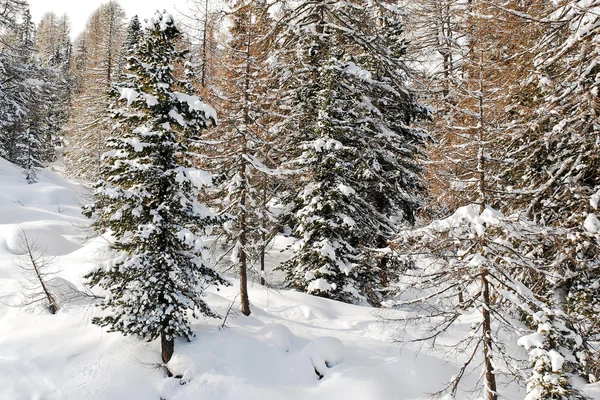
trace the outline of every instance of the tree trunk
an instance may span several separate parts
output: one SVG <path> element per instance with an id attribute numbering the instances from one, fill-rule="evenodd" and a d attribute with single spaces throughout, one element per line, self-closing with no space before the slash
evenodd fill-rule
<path id="1" fill-rule="evenodd" d="M 260 280 L 261 285 L 265 286 L 265 261 L 266 239 L 266 233 L 267 225 L 266 220 L 267 206 L 266 202 L 267 194 L 267 175 L 263 172 L 263 182 L 262 195 L 261 208 L 262 206 L 261 215 L 261 236 L 260 259 L 260 269 L 261 273 Z"/>
<path id="2" fill-rule="evenodd" d="M 174 339 L 173 337 L 169 338 L 167 336 L 164 331 L 161 331 L 161 350 L 163 363 L 168 363 L 172 357 L 172 356 L 174 352 Z"/>
<path id="3" fill-rule="evenodd" d="M 485 371 L 485 375 L 487 398 L 489 400 L 497 400 L 497 390 L 494 370 L 492 362 L 491 348 L 492 346 L 491 327 L 490 306 L 491 306 L 489 288 L 489 284 L 487 280 L 487 272 L 484 268 L 481 273 L 482 291 L 483 303 L 482 307 L 483 325 L 483 347 Z"/>
<path id="4" fill-rule="evenodd" d="M 242 211 L 239 217 L 240 224 L 239 245 L 240 246 L 238 260 L 239 260 L 240 280 L 240 286 L 241 308 L 242 313 L 248 317 L 251 313 L 249 303 L 249 299 L 247 285 L 247 266 L 246 243 L 246 234 L 247 228 L 246 224 L 245 197 L 245 191 L 243 191 L 240 203 Z M 245 178 L 245 171 L 246 173 L 245 162 L 242 165 L 242 174 Z"/>
<path id="5" fill-rule="evenodd" d="M 249 299 L 247 285 L 247 267 L 246 240 L 248 228 L 246 218 L 246 194 L 249 186 L 246 161 L 242 158 L 240 175 L 243 180 L 243 187 L 240 200 L 241 212 L 239 217 L 240 225 L 239 243 L 240 243 L 239 257 L 240 269 L 240 286 L 241 308 L 242 313 L 248 317 L 251 313 L 249 303 Z M 248 20 L 247 31 L 245 76 L 244 87 L 244 119 L 246 127 L 251 125 L 252 121 L 250 117 L 249 108 L 250 73 L 250 60 L 251 56 L 250 49 L 251 41 L 249 29 L 250 29 L 250 22 Z M 247 138 L 245 130 L 242 135 L 242 154 L 248 154 Z"/>
<path id="6" fill-rule="evenodd" d="M 202 51 L 202 55 L 201 78 L 201 87 L 204 89 L 206 85 L 206 77 L 205 79 L 206 74 L 207 52 L 207 38 L 208 20 L 209 16 L 208 7 L 208 0 L 205 0 L 205 5 L 204 12 L 205 12 L 203 24 L 203 32 Z"/>
<path id="7" fill-rule="evenodd" d="M 249 304 L 249 299 L 247 285 L 247 275 L 246 258 L 245 251 L 241 249 L 240 254 L 240 288 L 241 306 L 241 310 L 244 315 L 249 316 L 251 312 Z"/>
<path id="8" fill-rule="evenodd" d="M 260 272 L 261 270 L 260 283 L 261 285 L 265 286 L 266 283 L 264 275 L 265 267 L 265 248 L 264 243 L 261 248 L 260 261 Z M 263 235 L 263 242 L 264 240 L 264 233 Z"/>

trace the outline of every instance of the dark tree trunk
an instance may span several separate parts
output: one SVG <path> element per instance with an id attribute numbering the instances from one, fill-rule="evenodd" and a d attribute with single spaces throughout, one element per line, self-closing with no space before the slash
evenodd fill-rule
<path id="1" fill-rule="evenodd" d="M 266 240 L 266 233 L 267 226 L 266 219 L 265 215 L 267 211 L 266 196 L 267 198 L 267 175 L 263 173 L 262 203 L 261 206 L 262 206 L 261 231 L 261 237 L 260 260 L 260 272 L 261 270 L 260 282 L 263 286 L 266 284 L 264 275 L 265 273 L 265 262 Z"/>
<path id="2" fill-rule="evenodd" d="M 261 249 L 260 260 L 260 269 L 261 271 L 260 284 L 264 286 L 266 284 L 264 276 L 265 266 L 265 247 L 266 246 L 262 245 Z M 263 235 L 263 242 L 264 244 L 264 233 Z"/>
<path id="3" fill-rule="evenodd" d="M 164 331 L 161 331 L 161 347 L 162 359 L 165 364 L 169 362 L 174 352 L 174 337 L 168 338 Z"/>
<path id="4" fill-rule="evenodd" d="M 48 308 L 50 313 L 52 314 L 56 314 L 57 313 L 59 309 L 57 304 L 53 297 L 52 296 L 52 301 L 49 306 Z"/>
<path id="5" fill-rule="evenodd" d="M 241 173 L 244 183 L 244 188 L 242 192 L 240 201 L 241 209 L 241 215 L 239 216 L 240 226 L 240 233 L 239 237 L 240 247 L 239 255 L 240 271 L 240 286 L 241 308 L 242 313 L 246 316 L 251 315 L 247 285 L 247 259 L 246 246 L 247 232 L 248 228 L 246 218 L 246 194 L 249 187 L 246 160 L 241 163 Z M 244 94 L 244 119 L 246 126 L 250 126 L 252 122 L 250 115 L 249 105 L 250 101 L 249 96 L 250 80 L 251 72 L 250 68 L 251 50 L 250 52 L 251 40 L 248 30 L 250 25 L 246 26 L 247 38 L 245 53 L 246 60 L 245 69 Z M 244 131 L 242 138 L 242 154 L 248 154 L 247 138 Z M 251 22 L 247 21 L 248 24 Z"/>
<path id="6" fill-rule="evenodd" d="M 489 289 L 489 284 L 487 280 L 487 271 L 483 270 L 481 274 L 483 303 L 482 307 L 483 325 L 483 349 L 484 355 L 485 375 L 487 394 L 487 400 L 497 400 L 497 390 L 494 370 L 492 362 L 491 348 L 492 346 L 490 309 L 491 305 Z"/>

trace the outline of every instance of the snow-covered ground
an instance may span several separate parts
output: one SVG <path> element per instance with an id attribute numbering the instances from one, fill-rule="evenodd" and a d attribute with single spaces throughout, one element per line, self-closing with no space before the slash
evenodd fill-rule
<path id="1" fill-rule="evenodd" d="M 191 342 L 177 341 L 175 355 L 170 364 L 174 373 L 183 375 L 183 379 L 167 378 L 156 365 L 160 358 L 158 341 L 150 343 L 106 331 L 90 323 L 97 310 L 91 306 L 93 299 L 81 299 L 61 304 L 61 310 L 54 316 L 42 308 L 13 307 L 24 301 L 20 287 L 23 277 L 16 265 L 20 256 L 19 233 L 22 229 L 47 248 L 47 255 L 53 257 L 54 287 L 66 287 L 65 281 L 82 289 L 82 277 L 104 253 L 106 243 L 100 238 L 89 237 L 88 222 L 80 213 L 80 204 L 87 191 L 75 182 L 71 182 L 50 171 L 40 171 L 40 183 L 27 185 L 19 169 L 0 158 L 0 399 L 80 400 L 87 399 L 125 400 L 253 400 L 309 399 L 412 400 L 431 398 L 429 393 L 439 390 L 458 370 L 461 357 L 450 361 L 428 347 L 402 346 L 394 342 L 402 323 L 383 323 L 376 309 L 344 304 L 291 291 L 267 289 L 254 282 L 250 288 L 252 314 L 249 318 L 237 313 L 229 316 L 223 329 L 219 320 L 195 320 L 194 325 L 196 336 Z M 233 286 L 207 292 L 207 302 L 224 316 L 238 291 L 235 278 L 230 276 Z M 288 238 L 278 237 L 268 256 L 270 270 L 287 256 L 282 252 L 290 242 Z M 501 389 L 505 399 L 522 399 L 524 391 L 514 385 Z M 600 400 L 600 387 L 591 385 L 586 390 Z M 467 377 L 467 388 L 480 378 L 476 371 Z M 387 312 L 385 316 L 402 319 L 404 311 Z M 409 328 L 403 338 L 417 337 L 418 333 Z M 319 381 L 315 369 L 325 376 Z"/>

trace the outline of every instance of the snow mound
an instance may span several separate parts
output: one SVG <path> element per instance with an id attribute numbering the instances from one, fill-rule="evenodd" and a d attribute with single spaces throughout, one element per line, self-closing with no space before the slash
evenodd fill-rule
<path id="1" fill-rule="evenodd" d="M 68 239 L 74 232 L 70 229 L 71 226 L 59 223 L 49 222 L 45 224 L 35 223 L 27 223 L 20 225 L 5 225 L 2 230 L 7 251 L 16 255 L 21 255 L 25 254 L 25 250 L 23 246 L 23 233 L 27 236 L 28 241 L 36 244 L 43 255 L 51 256 L 65 255 L 77 250 L 82 246 L 77 243 Z"/>
<path id="2" fill-rule="evenodd" d="M 81 227 L 87 225 L 87 220 L 81 216 L 80 197 L 86 190 L 79 184 L 71 182 L 48 170 L 40 170 L 38 174 L 39 183 L 28 184 L 24 177 L 21 169 L 0 157 L 0 254 L 4 251 L 13 254 L 22 254 L 21 236 L 22 230 L 26 231 L 27 235 L 41 247 L 46 249 L 46 254 L 50 256 L 64 255 L 73 252 L 81 247 L 74 238 L 81 234 Z"/>
<path id="3" fill-rule="evenodd" d="M 327 375 L 328 369 L 340 364 L 344 358 L 344 347 L 342 343 L 339 339 L 332 337 L 320 337 L 310 342 L 303 351 L 309 355 L 316 372 L 322 377 Z"/>
<path id="4" fill-rule="evenodd" d="M 297 339 L 295 335 L 285 326 L 280 324 L 275 323 L 271 323 L 264 326 L 257 334 L 267 340 L 268 342 L 284 351 L 288 353 L 295 343 Z"/>

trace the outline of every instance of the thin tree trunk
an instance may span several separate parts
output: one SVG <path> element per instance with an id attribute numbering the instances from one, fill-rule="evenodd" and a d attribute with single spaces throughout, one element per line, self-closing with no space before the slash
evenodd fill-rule
<path id="1" fill-rule="evenodd" d="M 249 184 L 247 174 L 247 162 L 242 158 L 240 174 L 243 180 L 243 187 L 240 202 L 241 209 L 240 220 L 240 232 L 239 236 L 240 248 L 239 252 L 240 274 L 240 286 L 241 310 L 244 315 L 249 316 L 251 312 L 249 304 L 249 300 L 247 284 L 247 265 L 246 242 L 247 231 L 246 210 L 246 195 Z M 249 113 L 249 92 L 250 84 L 250 34 L 251 18 L 247 22 L 246 62 L 244 88 L 244 118 L 246 129 L 251 123 L 251 119 Z M 243 133 L 242 140 L 242 154 L 247 154 L 248 150 L 246 132 Z"/>
<path id="2" fill-rule="evenodd" d="M 246 230 L 247 232 L 245 209 L 245 188 L 240 200 L 241 209 L 242 209 L 239 219 L 240 223 L 239 246 L 240 244 L 239 254 L 240 284 L 241 312 L 248 317 L 251 313 L 249 304 L 249 300 L 247 284 L 247 266 L 246 243 Z M 245 172 L 246 174 L 246 166 L 244 161 L 242 164 L 242 176 L 246 179 Z"/>
<path id="3" fill-rule="evenodd" d="M 59 309 L 55 298 L 50 292 L 47 287 L 39 267 L 36 262 L 36 258 L 34 256 L 32 246 L 29 241 L 24 231 L 22 231 L 23 238 L 27 251 L 29 258 L 37 278 L 48 301 L 48 309 L 51 314 L 56 314 Z"/>
<path id="4" fill-rule="evenodd" d="M 207 55 L 207 40 L 208 18 L 208 0 L 205 0 L 205 9 L 203 33 L 202 54 L 201 82 L 201 87 L 205 89 L 205 82 Z"/>
<path id="5" fill-rule="evenodd" d="M 251 312 L 249 304 L 249 300 L 247 284 L 247 268 L 246 255 L 244 250 L 240 249 L 239 257 L 240 263 L 240 288 L 241 306 L 241 310 L 244 315 L 249 316 Z M 240 244 L 242 241 L 240 239 Z"/>
<path id="6" fill-rule="evenodd" d="M 260 269 L 261 273 L 260 280 L 261 285 L 265 286 L 265 279 L 264 275 L 265 267 L 265 260 L 266 238 L 266 212 L 267 182 L 267 175 L 263 172 L 263 185 L 261 207 L 262 205 L 261 231 L 261 236 L 260 259 Z"/>
<path id="7" fill-rule="evenodd" d="M 497 400 L 497 390 L 494 370 L 492 360 L 491 349 L 492 345 L 490 307 L 491 306 L 489 290 L 489 284 L 487 278 L 487 272 L 484 268 L 481 273 L 482 291 L 483 303 L 482 307 L 483 327 L 483 347 L 485 371 L 485 375 L 487 398 L 489 400 Z"/>
<path id="8" fill-rule="evenodd" d="M 163 329 L 161 332 L 161 351 L 163 363 L 168 363 L 172 357 L 172 356 L 174 352 L 174 338 L 172 337 L 168 338 Z"/>

